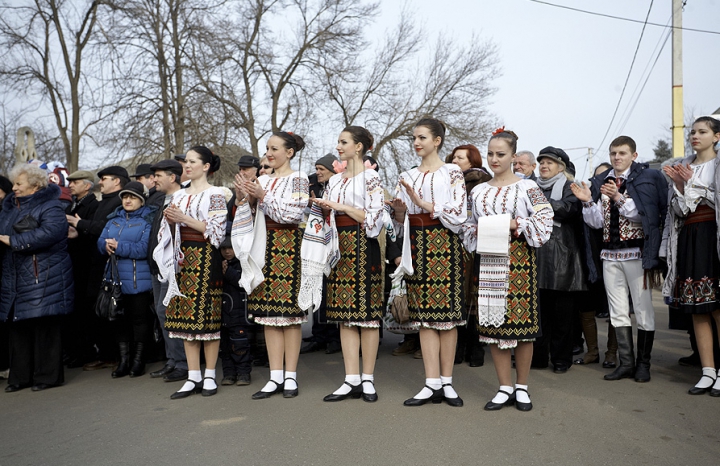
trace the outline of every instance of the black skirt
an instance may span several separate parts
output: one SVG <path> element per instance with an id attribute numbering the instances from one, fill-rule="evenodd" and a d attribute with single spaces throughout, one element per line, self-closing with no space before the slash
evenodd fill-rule
<path id="1" fill-rule="evenodd" d="M 718 278 L 720 274 L 720 261 L 716 250 L 717 232 L 717 223 L 713 220 L 683 225 L 679 233 L 677 249 L 677 270 L 674 296 L 683 312 L 694 314 L 707 314 L 718 310 Z"/>

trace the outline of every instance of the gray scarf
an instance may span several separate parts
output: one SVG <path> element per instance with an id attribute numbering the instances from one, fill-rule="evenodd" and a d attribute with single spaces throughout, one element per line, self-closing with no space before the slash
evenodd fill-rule
<path id="1" fill-rule="evenodd" d="M 552 187 L 552 190 L 550 195 L 550 199 L 555 200 L 562 200 L 563 189 L 567 178 L 564 172 L 561 172 L 551 178 L 546 180 L 539 177 L 536 182 L 544 191 Z"/>

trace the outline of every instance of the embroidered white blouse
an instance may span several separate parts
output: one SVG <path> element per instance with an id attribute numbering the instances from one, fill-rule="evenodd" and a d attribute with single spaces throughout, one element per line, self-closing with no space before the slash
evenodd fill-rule
<path id="1" fill-rule="evenodd" d="M 691 178 L 685 183 L 684 194 L 680 193 L 674 183 L 671 183 L 673 194 L 671 202 L 672 207 L 676 215 L 680 217 L 685 217 L 689 214 L 695 211 L 698 205 L 703 204 L 707 205 L 715 209 L 714 201 L 714 197 L 716 189 L 714 176 L 717 165 L 719 163 L 717 158 L 697 165 L 693 164 L 690 165 L 693 171 Z"/>
<path id="2" fill-rule="evenodd" d="M 323 195 L 324 199 L 364 210 L 365 214 L 365 219 L 362 225 L 368 237 L 377 237 L 383 226 L 382 216 L 384 208 L 384 193 L 378 173 L 374 170 L 367 169 L 351 178 L 343 178 L 342 174 L 333 175 L 329 180 Z"/>
<path id="3" fill-rule="evenodd" d="M 289 224 L 293 223 L 298 224 L 302 222 L 305 208 L 309 199 L 309 180 L 305 173 L 297 171 L 283 177 L 272 177 L 264 174 L 257 179 L 265 193 L 264 199 L 258 201 L 258 208 L 276 223 Z"/>
<path id="4" fill-rule="evenodd" d="M 529 245 L 533 247 L 540 247 L 549 239 L 553 229 L 553 223 L 554 213 L 550 204 L 541 190 L 533 180 L 523 179 L 508 186 L 498 187 L 492 186 L 488 183 L 483 183 L 475 187 L 470 194 L 472 205 L 472 214 L 462 227 L 462 237 L 465 248 L 471 252 L 475 252 L 477 248 L 478 234 L 477 230 L 478 219 L 482 217 L 503 214 L 511 214 L 518 224 L 518 232 L 522 234 Z"/>
<path id="5" fill-rule="evenodd" d="M 440 220 L 443 225 L 454 233 L 458 233 L 467 218 L 466 192 L 463 172 L 456 164 L 445 164 L 434 172 L 422 172 L 416 168 L 404 172 L 400 174 L 396 191 L 396 198 L 401 199 L 407 207 L 407 214 L 417 214 L 428 213 L 411 201 L 400 184 L 399 180 L 405 180 L 422 199 L 433 203 L 434 209 L 430 214 L 432 218 Z M 402 232 L 404 226 L 400 223 L 395 224 L 397 232 Z"/>

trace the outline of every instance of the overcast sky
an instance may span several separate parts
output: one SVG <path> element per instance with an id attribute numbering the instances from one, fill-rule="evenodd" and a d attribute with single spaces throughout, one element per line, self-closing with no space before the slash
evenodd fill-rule
<path id="1" fill-rule="evenodd" d="M 492 108 L 499 121 L 519 135 L 519 149 L 528 149 L 536 153 L 549 144 L 560 148 L 593 147 L 596 153 L 594 164 L 607 160 L 608 144 L 614 137 L 623 134 L 633 137 L 637 142 L 640 159 L 647 160 L 654 158 L 652 149 L 658 138 L 670 139 L 671 113 L 671 38 L 667 41 L 641 95 L 630 116 L 622 116 L 632 107 L 630 98 L 643 83 L 668 30 L 662 27 L 648 25 L 645 30 L 632 73 L 615 121 L 602 147 L 598 148 L 609 125 L 631 65 L 643 24 L 596 16 L 525 0 L 410 0 L 409 4 L 430 34 L 450 34 L 461 41 L 470 39 L 473 31 L 493 40 L 498 47 L 502 73 L 493 83 L 498 89 Z M 683 31 L 683 70 L 685 119 L 714 112 L 720 105 L 720 34 Z M 585 1 L 551 0 L 551 3 L 642 21 L 653 3 L 648 22 L 667 24 L 671 16 L 672 0 L 589 0 Z M 720 0 L 688 0 L 683 13 L 683 27 L 720 32 Z M 379 32 L 395 23 L 404 3 L 398 0 L 383 0 L 381 17 L 377 26 Z M 567 151 L 582 177 L 585 166 L 586 149 Z"/>

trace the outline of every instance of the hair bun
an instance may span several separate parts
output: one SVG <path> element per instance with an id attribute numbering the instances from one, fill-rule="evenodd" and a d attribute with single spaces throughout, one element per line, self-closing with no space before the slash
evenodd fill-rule
<path id="1" fill-rule="evenodd" d="M 295 151 L 298 152 L 303 150 L 305 146 L 305 143 L 302 137 L 298 135 L 291 132 L 287 133 L 290 134 L 295 141 Z"/>
<path id="2" fill-rule="evenodd" d="M 209 173 L 213 173 L 217 172 L 220 168 L 221 164 L 221 160 L 219 156 L 213 153 L 211 157 L 211 161 L 210 166 Z"/>

